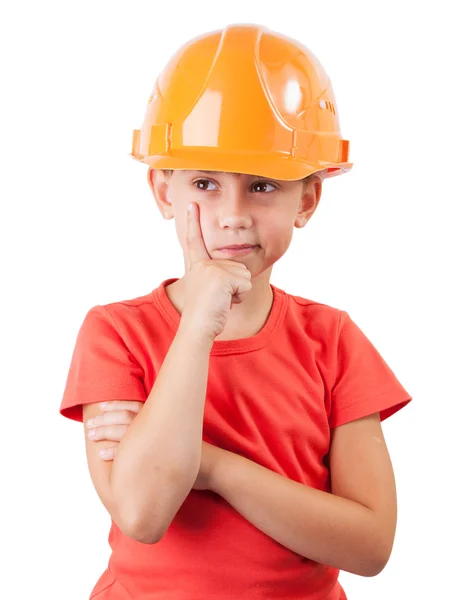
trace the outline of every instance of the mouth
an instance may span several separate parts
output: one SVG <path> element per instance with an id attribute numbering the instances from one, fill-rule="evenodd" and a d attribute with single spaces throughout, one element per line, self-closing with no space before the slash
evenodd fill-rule
<path id="1" fill-rule="evenodd" d="M 220 248 L 217 249 L 220 250 L 239 250 L 251 248 L 255 248 L 256 246 L 257 245 L 249 244 L 243 244 L 241 245 L 231 245 Z"/>
<path id="2" fill-rule="evenodd" d="M 240 245 L 232 245 L 217 249 L 218 251 L 226 255 L 230 255 L 234 256 L 237 255 L 239 256 L 248 254 L 260 247 L 257 245 L 244 244 Z"/>

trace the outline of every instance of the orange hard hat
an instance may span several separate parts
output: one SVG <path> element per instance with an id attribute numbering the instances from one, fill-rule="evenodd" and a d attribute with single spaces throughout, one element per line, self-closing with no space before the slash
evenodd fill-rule
<path id="1" fill-rule="evenodd" d="M 336 103 L 330 80 L 317 58 L 304 46 L 296 41 L 258 25 L 230 25 L 224 29 L 208 33 L 189 41 L 176 52 L 157 79 L 150 97 L 141 130 L 133 131 L 132 157 L 154 168 L 220 171 L 251 174 L 282 180 L 300 179 L 322 170 L 324 178 L 343 174 L 353 167 L 348 161 L 349 141 L 342 139 Z"/>

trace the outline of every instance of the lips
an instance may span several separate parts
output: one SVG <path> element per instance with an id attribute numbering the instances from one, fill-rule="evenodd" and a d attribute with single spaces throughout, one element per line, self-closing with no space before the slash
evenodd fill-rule
<path id="1" fill-rule="evenodd" d="M 257 246 L 254 244 L 243 244 L 241 245 L 231 245 L 219 248 L 219 250 L 240 250 L 248 248 L 251 248 Z"/>

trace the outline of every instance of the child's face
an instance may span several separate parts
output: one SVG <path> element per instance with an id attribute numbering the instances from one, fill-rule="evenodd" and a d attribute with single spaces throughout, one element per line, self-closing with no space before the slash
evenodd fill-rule
<path id="1" fill-rule="evenodd" d="M 148 180 L 161 212 L 166 219 L 175 218 L 177 235 L 187 263 L 186 246 L 187 205 L 191 202 L 198 203 L 200 211 L 200 222 L 203 238 L 209 254 L 213 259 L 228 259 L 243 262 L 251 272 L 253 277 L 263 272 L 283 256 L 291 242 L 294 227 L 302 227 L 307 223 L 317 206 L 321 195 L 321 180 L 317 177 L 306 184 L 303 180 L 291 181 L 276 180 L 253 175 L 183 170 L 176 170 L 167 178 L 161 170 L 149 169 Z M 238 256 L 221 251 L 222 246 L 245 244 L 257 245 L 249 254 Z"/>

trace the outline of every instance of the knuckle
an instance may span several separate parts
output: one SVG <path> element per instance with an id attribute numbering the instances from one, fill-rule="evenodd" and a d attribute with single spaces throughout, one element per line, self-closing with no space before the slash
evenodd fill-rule
<path id="1" fill-rule="evenodd" d="M 92 441 L 98 441 L 104 439 L 104 436 L 103 427 L 98 427 L 100 428 L 95 428 L 95 434 L 93 438 L 92 437 Z"/>

